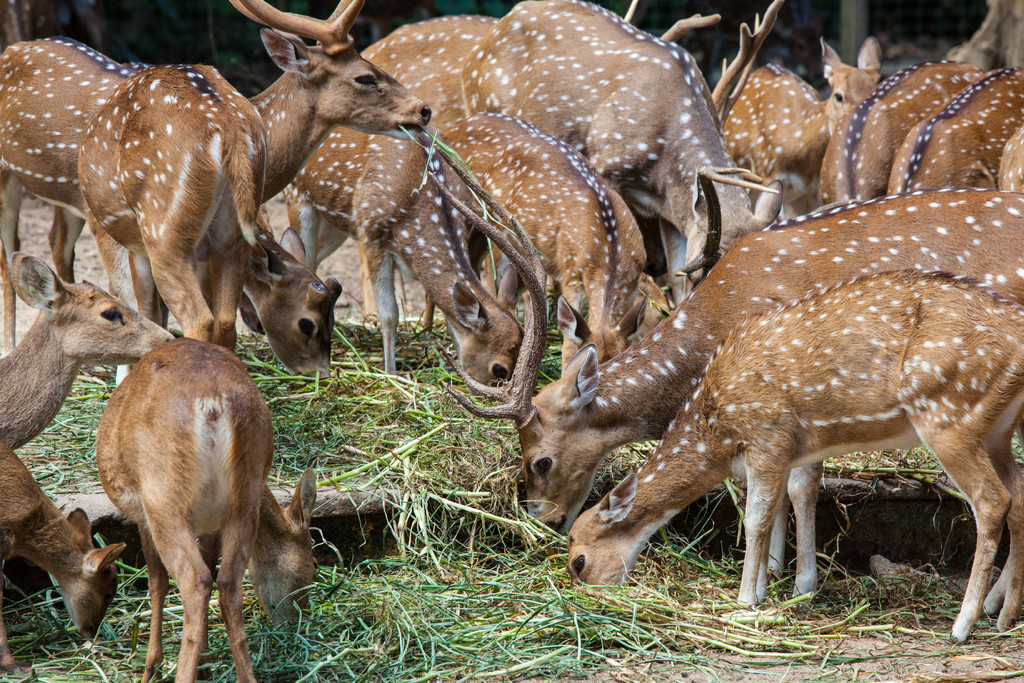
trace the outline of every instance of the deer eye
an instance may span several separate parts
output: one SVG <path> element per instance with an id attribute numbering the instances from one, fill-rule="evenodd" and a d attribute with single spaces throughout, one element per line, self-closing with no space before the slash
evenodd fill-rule
<path id="1" fill-rule="evenodd" d="M 107 320 L 113 322 L 121 322 L 123 325 L 123 317 L 120 311 L 116 308 L 112 308 L 110 309 L 104 310 L 101 314 L 102 317 Z"/>
<path id="2" fill-rule="evenodd" d="M 842 103 L 844 100 L 843 94 L 840 92 L 838 92 L 834 94 L 834 98 L 837 103 Z"/>
<path id="3" fill-rule="evenodd" d="M 549 471 L 552 465 L 552 459 L 549 457 L 545 457 L 540 459 L 536 462 L 534 466 L 536 471 L 540 474 L 544 474 Z"/>
<path id="4" fill-rule="evenodd" d="M 580 555 L 573 559 L 571 566 L 578 577 L 581 573 L 585 565 L 585 555 Z"/>
<path id="5" fill-rule="evenodd" d="M 507 369 L 503 366 L 499 364 L 494 364 L 492 367 L 492 373 L 496 378 L 501 379 L 507 379 L 508 375 Z"/>
<path id="6" fill-rule="evenodd" d="M 308 336 L 312 336 L 315 330 L 315 324 L 310 320 L 306 318 L 301 318 L 298 323 L 299 328 L 302 332 Z"/>
<path id="7" fill-rule="evenodd" d="M 361 75 L 363 76 L 356 77 L 355 80 L 358 83 L 362 85 L 373 85 L 377 82 L 373 75 Z"/>

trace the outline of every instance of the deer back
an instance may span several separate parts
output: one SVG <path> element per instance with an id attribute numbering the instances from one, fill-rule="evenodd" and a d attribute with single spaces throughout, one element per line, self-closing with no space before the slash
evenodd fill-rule
<path id="1" fill-rule="evenodd" d="M 999 189 L 1010 191 L 1024 191 L 1024 125 L 1006 143 L 1000 163 L 999 182 Z"/>
<path id="2" fill-rule="evenodd" d="M 113 563 L 125 548 L 125 543 L 112 544 L 102 548 L 94 548 L 90 523 L 85 513 L 77 508 L 66 519 L 40 488 L 25 465 L 9 447 L 0 442 L 0 484 L 4 492 L 4 504 L 0 510 L 0 563 L 13 557 L 24 557 L 54 576 L 72 620 L 85 637 L 90 638 L 95 634 L 110 603 L 116 593 L 117 570 Z M 0 646 L 0 653 L 7 646 L 6 636 Z"/>
<path id="3" fill-rule="evenodd" d="M 868 199 L 886 194 L 894 157 L 911 128 L 967 86 L 983 77 L 984 73 L 979 67 L 965 63 L 940 61 L 920 63 L 904 68 L 884 81 L 841 122 L 836 132 L 830 139 L 821 167 L 821 198 L 824 205 L 836 202 Z"/>
<path id="4" fill-rule="evenodd" d="M 624 201 L 597 176 L 584 157 L 560 140 L 542 133 L 528 122 L 502 115 L 477 113 L 447 128 L 445 141 L 465 160 L 483 186 L 518 218 L 543 256 L 547 272 L 560 282 L 565 298 L 579 312 L 589 303 L 586 335 L 566 338 L 562 356 L 567 361 L 584 342 L 595 341 L 601 361 L 616 355 L 629 345 L 627 337 L 636 331 L 636 321 L 626 320 L 646 258 L 642 235 Z"/>
<path id="5" fill-rule="evenodd" d="M 1024 69 L 1002 69 L 989 74 L 984 78 L 966 87 L 941 109 L 916 125 L 908 134 L 894 160 L 889 180 L 889 192 L 894 193 L 922 189 L 949 187 L 972 187 L 995 188 L 998 183 L 999 164 L 1002 151 L 1007 141 L 1024 121 Z"/>
<path id="6" fill-rule="evenodd" d="M 467 115 L 463 100 L 462 85 L 462 74 L 465 57 L 474 49 L 480 38 L 492 29 L 497 20 L 491 17 L 468 15 L 456 15 L 436 18 L 401 26 L 363 51 L 364 57 L 389 73 L 413 93 L 427 102 L 432 110 L 432 124 L 442 130 Z"/>
<path id="7" fill-rule="evenodd" d="M 557 526 L 573 519 L 584 501 L 599 463 L 612 448 L 631 442 L 658 438 L 700 378 L 712 353 L 728 332 L 743 316 L 791 302 L 842 280 L 891 269 L 944 270 L 973 276 L 1014 301 L 1024 301 L 1024 257 L 1008 247 L 1024 216 L 1024 195 L 982 190 L 939 190 L 895 196 L 819 211 L 744 237 L 720 260 L 690 298 L 644 340 L 599 367 L 593 352 L 584 347 L 570 362 L 560 379 L 543 388 L 532 400 L 539 416 L 519 428 L 531 513 Z"/>

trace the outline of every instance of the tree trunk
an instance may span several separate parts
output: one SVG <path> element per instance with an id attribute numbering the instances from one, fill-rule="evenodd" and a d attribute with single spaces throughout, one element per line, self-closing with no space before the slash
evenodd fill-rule
<path id="1" fill-rule="evenodd" d="M 982 24 L 969 41 L 954 48 L 948 54 L 947 59 L 973 63 L 984 69 L 989 70 L 1006 67 L 1024 67 L 1024 0 L 987 0 L 988 12 Z"/>

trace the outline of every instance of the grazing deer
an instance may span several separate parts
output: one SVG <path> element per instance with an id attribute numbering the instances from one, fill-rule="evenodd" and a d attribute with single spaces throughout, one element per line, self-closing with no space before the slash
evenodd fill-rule
<path id="1" fill-rule="evenodd" d="M 442 130 L 467 115 L 462 95 L 462 75 L 465 57 L 473 50 L 480 39 L 493 28 L 497 20 L 491 17 L 468 15 L 456 15 L 434 18 L 402 26 L 368 47 L 362 53 L 364 57 L 394 77 L 413 93 L 428 103 L 432 111 L 431 124 Z"/>
<path id="2" fill-rule="evenodd" d="M 646 259 L 642 235 L 624 201 L 599 178 L 584 158 L 563 142 L 518 119 L 498 114 L 478 114 L 459 121 L 445 130 L 445 141 L 463 158 L 482 185 L 519 219 L 542 255 L 547 272 L 560 284 L 564 298 L 559 301 L 559 324 L 564 333 L 563 364 L 585 343 L 595 341 L 601 361 L 624 351 L 643 318 L 647 302 L 643 299 L 631 306 Z M 587 321 L 578 312 L 589 306 Z"/>
<path id="3" fill-rule="evenodd" d="M 809 293 L 846 279 L 889 269 L 943 270 L 976 276 L 1005 296 L 1024 303 L 1024 256 L 1006 246 L 1013 243 L 1024 212 L 1024 195 L 980 190 L 943 190 L 896 196 L 820 211 L 744 237 L 714 266 L 714 271 L 677 310 L 651 334 L 615 358 L 599 366 L 593 347 L 584 347 L 569 363 L 561 378 L 544 387 L 531 401 L 534 385 L 511 383 L 505 387 L 501 406 L 484 408 L 463 404 L 480 417 L 499 416 L 515 420 L 522 448 L 528 512 L 554 528 L 570 527 L 585 500 L 602 459 L 615 448 L 629 443 L 660 438 L 678 409 L 693 390 L 717 345 L 744 316 L 804 298 Z M 814 534 L 800 535 L 801 526 L 812 529 L 816 491 L 803 485 L 814 480 L 813 473 L 792 484 L 796 487 L 798 590 L 802 593 L 814 590 Z M 809 568 L 799 566 L 802 558 L 811 560 Z M 707 180 L 701 186 L 713 198 Z"/>
<path id="4" fill-rule="evenodd" d="M 728 94 L 739 81 L 769 31 L 782 2 L 773 2 L 753 36 L 747 29 L 741 36 L 741 51 L 712 94 L 692 57 L 681 48 L 640 31 L 603 8 L 575 0 L 550 0 L 517 4 L 480 42 L 466 62 L 463 74 L 467 111 L 503 113 L 527 120 L 543 132 L 562 139 L 586 157 L 597 171 L 640 215 L 662 218 L 661 233 L 675 302 L 680 302 L 690 286 L 676 273 L 700 254 L 706 233 L 706 208 L 694 185 L 695 171 L 701 167 L 733 167 L 720 127 L 735 99 Z M 723 245 L 726 249 L 741 235 L 767 226 L 778 213 L 782 195 L 767 195 L 752 212 L 748 194 L 738 187 L 724 187 L 721 199 L 728 222 L 723 227 Z"/>
<path id="5" fill-rule="evenodd" d="M 744 462 L 749 484 L 745 517 L 746 551 L 739 600 L 755 605 L 767 596 L 768 537 L 789 468 L 851 452 L 928 445 L 953 481 L 970 501 L 977 523 L 977 548 L 963 604 L 952 630 L 952 640 L 963 643 L 983 611 L 999 611 L 998 630 L 1007 630 L 1019 615 L 1024 584 L 1024 504 L 1024 477 L 1014 460 L 1011 439 L 1024 410 L 1024 309 L 973 283 L 947 275 L 906 271 L 871 275 L 823 291 L 793 305 L 746 319 L 730 332 L 702 375 L 692 396 L 678 412 L 655 453 L 638 469 L 577 520 L 569 535 L 569 570 L 574 581 L 620 585 L 649 537 L 673 515 L 731 473 L 737 460 Z M 1009 527 L 1012 547 L 1005 574 L 986 601 L 985 596 L 1004 521 Z"/>
<path id="6" fill-rule="evenodd" d="M 1000 163 L 999 180 L 999 189 L 1011 191 L 1024 191 L 1024 125 L 1006 142 Z"/>
<path id="7" fill-rule="evenodd" d="M 829 141 L 821 167 L 820 184 L 822 204 L 866 200 L 886 194 L 894 157 L 911 128 L 967 86 L 983 77 L 985 72 L 970 63 L 939 61 L 920 63 L 904 68 L 881 83 L 840 125 Z"/>
<path id="8" fill-rule="evenodd" d="M 806 214 L 819 204 L 819 171 L 830 138 L 844 116 L 868 96 L 879 80 L 881 64 L 881 49 L 876 39 L 870 36 L 861 46 L 856 67 L 844 65 L 835 51 L 822 40 L 821 44 L 826 77 L 831 88 L 831 95 L 824 102 L 815 90 L 793 72 L 772 64 L 758 68 L 751 75 L 723 126 L 723 131 L 730 155 L 740 166 L 750 168 L 767 180 L 783 179 L 785 188 L 785 214 L 789 217 Z"/>
<path id="9" fill-rule="evenodd" d="M 915 190 L 948 187 L 970 187 L 997 188 L 1001 154 L 1006 143 L 1024 122 L 1024 69 L 1003 69 L 991 73 L 962 90 L 941 109 L 916 125 L 908 134 L 894 160 L 888 186 L 890 194 Z"/>
<path id="10" fill-rule="evenodd" d="M 125 548 L 125 543 L 112 544 L 102 548 L 93 548 L 91 526 L 85 511 L 76 508 L 66 519 L 40 488 L 27 468 L 9 447 L 0 442 L 0 487 L 3 491 L 4 503 L 0 508 L 0 577 L 5 559 L 23 557 L 50 573 L 57 582 L 62 598 L 77 629 L 87 638 L 93 638 L 117 589 L 117 572 L 114 562 Z M 13 659 L 0 609 L 0 672 L 27 674 L 28 670 Z M 4 583 L 0 579 L 0 606 Z"/>
<path id="11" fill-rule="evenodd" d="M 249 17 L 274 28 L 260 32 L 268 53 L 285 74 L 252 101 L 265 123 L 268 159 L 261 192 L 263 201 L 281 190 L 335 125 L 349 125 L 364 131 L 397 133 L 399 126 L 415 127 L 429 122 L 430 109 L 387 75 L 359 57 L 347 32 L 363 1 L 342 2 L 327 22 L 279 11 L 259 0 L 232 0 L 237 8 Z M 86 208 L 78 183 L 78 141 L 105 101 L 133 71 L 74 41 L 48 40 L 10 47 L 0 59 L 0 199 L 0 236 L 9 255 L 17 232 L 17 205 L 12 206 L 7 184 L 15 180 L 35 195 L 72 211 L 79 221 L 84 220 Z M 108 272 L 123 267 L 129 256 L 113 244 L 102 251 Z M 14 346 L 14 310 L 5 286 L 5 349 Z M 149 269 L 142 255 L 132 254 L 131 261 L 145 274 Z M 52 237 L 51 243 L 73 245 L 76 235 Z M 27 118 L 21 113 L 44 109 L 49 116 Z M 318 41 L 316 46 L 307 46 L 299 36 Z M 155 296 L 147 291 L 139 300 L 151 301 Z M 68 72 L 76 76 L 67 82 L 59 74 Z M 125 275 L 110 276 L 125 281 Z"/>
<path id="12" fill-rule="evenodd" d="M 287 617 L 291 609 L 286 598 L 292 591 L 303 588 L 313 576 L 308 523 L 315 490 L 311 471 L 305 474 L 288 513 L 282 512 L 267 489 L 266 478 L 272 461 L 273 435 L 270 411 L 242 363 L 228 349 L 191 339 L 179 339 L 144 356 L 111 397 L 97 431 L 96 454 L 101 483 L 113 503 L 139 527 L 148 572 L 152 615 L 144 681 L 154 678 L 162 661 L 162 610 L 168 587 L 168 572 L 177 580 L 185 612 L 176 681 L 194 681 L 200 657 L 207 649 L 207 612 L 217 554 L 221 561 L 216 577 L 221 609 L 239 681 L 255 681 L 245 636 L 242 609 L 242 575 L 251 561 L 253 581 L 264 586 L 259 599 L 275 618 Z"/>
<path id="13" fill-rule="evenodd" d="M 40 313 L 20 345 L 10 354 L 0 359 L 0 442 L 11 448 L 18 448 L 39 434 L 56 417 L 83 363 L 120 364 L 133 363 L 159 344 L 172 339 L 172 335 L 90 283 L 64 283 L 38 258 L 19 252 L 13 255 L 13 280 L 19 296 Z"/>
<path id="14" fill-rule="evenodd" d="M 473 378 L 483 383 L 509 379 L 518 354 L 523 332 L 513 312 L 519 284 L 513 270 L 507 267 L 496 297 L 491 295 L 476 276 L 467 244 L 470 232 L 465 217 L 444 196 L 441 183 L 454 188 L 457 195 L 468 200 L 469 195 L 451 172 L 443 173 L 440 162 L 432 156 L 429 166 L 439 181 L 422 182 L 429 156 L 413 141 L 402 142 L 337 128 L 285 192 L 291 223 L 300 227 L 310 267 L 314 267 L 349 237 L 357 237 L 366 252 L 369 278 L 380 316 L 386 373 L 396 372 L 395 349 L 398 316 L 393 277 L 395 264 L 405 264 L 417 276 L 431 300 L 444 312 L 461 360 Z"/>

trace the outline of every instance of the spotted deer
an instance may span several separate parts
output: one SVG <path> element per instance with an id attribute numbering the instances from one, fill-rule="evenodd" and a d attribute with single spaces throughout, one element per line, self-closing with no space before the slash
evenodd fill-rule
<path id="1" fill-rule="evenodd" d="M 282 190 L 334 125 L 350 125 L 366 131 L 396 133 L 401 125 L 414 127 L 429 122 L 430 108 L 356 53 L 347 30 L 363 2 L 341 3 L 327 22 L 276 10 L 260 0 L 235 0 L 236 8 L 260 23 L 275 27 L 260 32 L 269 55 L 285 73 L 252 101 L 265 124 L 268 161 L 260 199 L 267 199 Z M 79 222 L 71 224 L 80 232 L 86 209 L 78 183 L 79 139 L 107 99 L 134 71 L 74 41 L 48 39 L 9 48 L 0 59 L 0 202 L 0 236 L 9 255 L 17 235 L 17 204 L 12 205 L 13 189 L 7 184 L 14 180 L 39 197 L 70 210 Z M 139 254 L 130 256 L 102 231 L 96 232 L 109 274 L 122 282 L 131 282 L 126 274 L 115 275 L 112 270 L 123 270 L 130 258 L 144 271 L 149 270 Z M 5 283 L 5 349 L 14 346 L 14 306 Z M 62 260 L 68 259 L 78 234 L 57 235 L 51 239 L 51 244 L 64 244 Z M 23 113 L 27 111 L 45 111 L 49 116 L 31 118 Z M 317 46 L 307 46 L 299 36 L 317 40 Z M 289 305 L 296 297 L 287 300 L 276 296 L 277 305 Z M 64 80 L 63 71 L 76 75 L 74 80 Z M 320 330 L 325 321 L 310 320 Z M 117 292 L 126 298 L 132 289 Z M 155 298 L 147 290 L 143 300 Z M 302 301 L 306 292 L 295 295 Z M 33 152 L 46 149 L 46 155 Z"/>
<path id="2" fill-rule="evenodd" d="M 680 301 L 689 288 L 688 279 L 676 274 L 701 251 L 706 231 L 706 208 L 694 185 L 698 167 L 734 167 L 723 140 L 720 123 L 735 100 L 730 94 L 766 36 L 782 3 L 776 1 L 767 9 L 763 26 L 742 36 L 742 50 L 712 94 L 692 57 L 676 44 L 665 42 L 633 27 L 607 10 L 576 0 L 549 0 L 518 3 L 480 42 L 466 60 L 462 83 L 469 112 L 503 113 L 527 120 L 545 133 L 558 137 L 583 154 L 598 172 L 639 214 L 662 219 L 660 234 L 666 255 L 674 299 Z M 778 213 L 782 195 L 766 195 L 753 212 L 746 192 L 739 187 L 722 187 L 722 201 L 727 222 L 723 227 L 723 245 L 726 249 L 743 234 L 766 227 Z"/>
<path id="3" fill-rule="evenodd" d="M 628 337 L 637 331 L 646 310 L 644 297 L 631 306 L 646 259 L 642 236 L 625 202 L 601 180 L 583 157 L 565 143 L 514 117 L 494 114 L 477 114 L 455 123 L 445 131 L 445 141 L 460 155 L 483 186 L 519 219 L 541 254 L 547 272 L 561 287 L 558 321 L 564 335 L 563 364 L 585 343 L 594 341 L 601 361 L 616 355 L 629 345 Z M 579 313 L 588 307 L 587 320 Z"/>
<path id="4" fill-rule="evenodd" d="M 807 213 L 819 205 L 819 170 L 831 136 L 844 116 L 868 96 L 879 80 L 881 64 L 881 49 L 876 39 L 869 37 L 860 48 L 856 67 L 844 64 L 832 48 L 821 40 L 825 75 L 831 88 L 831 95 L 825 100 L 799 76 L 780 66 L 769 64 L 753 71 L 722 128 L 729 153 L 739 166 L 752 169 L 766 180 L 783 179 L 785 191 L 785 214 L 790 217 Z"/>
<path id="5" fill-rule="evenodd" d="M 248 564 L 262 603 L 277 620 L 294 613 L 292 601 L 302 604 L 314 571 L 308 525 L 315 494 L 315 480 L 310 470 L 305 474 L 288 511 L 282 510 L 267 488 L 266 479 L 272 461 L 273 431 L 269 409 L 242 363 L 231 352 L 219 346 L 191 339 L 180 339 L 147 353 L 112 395 L 96 432 L 96 459 L 102 485 L 113 503 L 139 527 L 148 572 L 151 609 L 150 636 L 143 682 L 157 677 L 162 660 L 162 610 L 168 587 L 168 573 L 175 578 L 182 595 L 184 618 L 176 681 L 195 681 L 199 659 L 207 649 L 207 611 L 218 555 L 220 562 L 216 577 L 220 605 L 239 681 L 255 681 L 245 636 L 242 609 L 242 577 Z"/>
<path id="6" fill-rule="evenodd" d="M 0 442 L 0 486 L 4 492 L 4 505 L 0 507 L 0 574 L 5 560 L 22 556 L 51 574 L 55 580 L 70 616 L 79 632 L 87 638 L 93 638 L 117 589 L 117 571 L 114 563 L 126 546 L 123 542 L 99 548 L 93 548 L 91 526 L 85 511 L 76 508 L 66 519 L 40 488 L 25 465 L 9 447 Z M 0 610 L 0 671 L 16 675 L 30 674 L 30 669 L 19 664 L 12 655 L 2 614 Z M 0 580 L 0 606 L 4 583 Z"/>
<path id="7" fill-rule="evenodd" d="M 1024 191 L 1024 124 L 1019 130 L 1007 141 L 1000 161 L 999 182 L 999 189 L 1011 191 Z"/>
<path id="8" fill-rule="evenodd" d="M 158 345 L 173 338 L 171 334 L 98 288 L 88 283 L 64 283 L 41 259 L 19 252 L 13 255 L 13 280 L 19 296 L 40 313 L 21 344 L 10 354 L 0 359 L 0 442 L 11 448 L 19 448 L 43 431 L 59 412 L 83 363 L 116 364 L 133 363 Z"/>
<path id="9" fill-rule="evenodd" d="M 491 17 L 471 15 L 455 15 L 434 18 L 402 26 L 368 47 L 362 53 L 364 57 L 394 77 L 413 93 L 428 103 L 432 112 L 431 123 L 441 131 L 467 115 L 462 95 L 462 74 L 465 56 L 474 48 L 479 40 L 494 27 L 497 20 Z"/>
<path id="10" fill-rule="evenodd" d="M 967 87 L 950 100 L 944 107 L 916 125 L 908 134 L 894 160 L 888 186 L 889 194 L 922 189 L 949 187 L 972 187 L 997 188 L 1001 154 L 1007 141 L 1024 122 L 1024 69 L 1002 69 L 991 73 Z"/>
<path id="11" fill-rule="evenodd" d="M 1019 616 L 1024 585 L 1024 505 L 1020 504 L 1024 478 L 1014 459 L 1011 441 L 1024 407 L 1024 308 L 966 280 L 946 275 L 901 271 L 874 274 L 824 290 L 795 304 L 747 318 L 728 334 L 699 380 L 691 398 L 679 410 L 656 451 L 632 474 L 577 520 L 569 535 L 569 569 L 573 580 L 601 584 L 621 584 L 650 535 L 686 505 L 726 477 L 741 460 L 749 479 L 745 519 L 746 553 L 738 599 L 754 605 L 766 598 L 769 534 L 789 468 L 848 452 L 928 445 L 948 475 L 971 503 L 977 526 L 976 552 L 962 608 L 953 626 L 951 639 L 963 643 L 983 611 L 998 615 L 997 630 L 1006 631 Z M 1004 521 L 1009 526 L 1011 549 L 1004 573 L 985 599 Z"/>
<path id="12" fill-rule="evenodd" d="M 555 529 L 571 527 L 590 489 L 598 467 L 608 453 L 625 444 L 660 438 L 677 411 L 695 387 L 715 348 L 745 315 L 769 310 L 846 279 L 889 269 L 943 270 L 975 276 L 1004 296 L 1024 303 L 1024 256 L 1004 246 L 1014 239 L 1024 213 L 1024 195 L 982 190 L 940 190 L 901 195 L 819 211 L 744 237 L 728 251 L 687 301 L 645 339 L 609 361 L 599 365 L 594 348 L 585 346 L 569 363 L 563 375 L 531 398 L 534 386 L 506 386 L 501 410 L 479 411 L 480 417 L 499 415 L 515 421 L 522 449 L 528 512 Z M 815 589 L 813 518 L 817 474 L 810 472 L 789 483 L 797 517 L 797 587 L 801 594 Z M 782 558 L 773 548 L 773 562 Z"/>
<path id="13" fill-rule="evenodd" d="M 821 166 L 820 186 L 822 203 L 866 200 L 887 194 L 889 177 L 895 156 L 911 128 L 966 87 L 985 76 L 980 68 L 967 63 L 939 61 L 920 63 L 904 68 L 884 81 L 844 119 L 830 139 Z"/>

